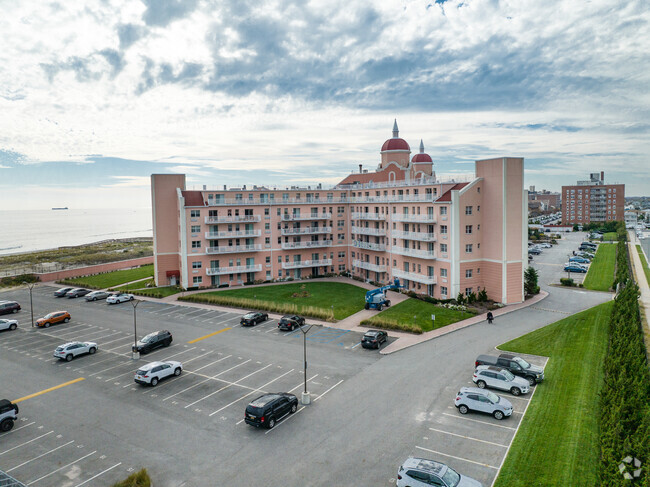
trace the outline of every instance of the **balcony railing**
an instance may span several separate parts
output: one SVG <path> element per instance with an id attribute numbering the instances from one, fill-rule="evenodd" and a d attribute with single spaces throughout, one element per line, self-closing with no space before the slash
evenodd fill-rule
<path id="1" fill-rule="evenodd" d="M 431 250 L 425 250 L 408 248 L 400 247 L 392 247 L 391 252 L 395 254 L 416 258 L 431 259 L 437 259 L 435 251 Z"/>
<path id="2" fill-rule="evenodd" d="M 438 198 L 432 194 L 405 194 L 403 195 L 373 196 L 358 196 L 349 198 L 349 202 L 354 203 L 388 203 L 411 202 L 433 202 Z"/>
<path id="3" fill-rule="evenodd" d="M 382 221 L 387 219 L 385 214 L 365 212 L 352 212 L 352 219 L 359 220 L 365 220 Z"/>
<path id="4" fill-rule="evenodd" d="M 395 238 L 399 238 L 409 240 L 416 240 L 420 241 L 433 242 L 437 240 L 437 239 L 434 233 L 417 232 L 391 231 L 391 237 Z"/>
<path id="5" fill-rule="evenodd" d="M 353 242 L 353 246 L 362 249 L 376 251 L 385 251 L 386 249 L 386 245 L 377 243 L 366 242 L 358 240 L 354 240 Z"/>
<path id="6" fill-rule="evenodd" d="M 377 236 L 386 236 L 386 229 L 380 229 L 368 227 L 352 226 L 350 231 L 355 234 L 359 234 Z"/>
<path id="7" fill-rule="evenodd" d="M 396 213 L 391 215 L 392 221 L 401 222 L 426 223 L 436 223 L 436 219 L 435 215 L 420 215 L 400 214 Z"/>
<path id="8" fill-rule="evenodd" d="M 282 262 L 282 268 L 285 269 L 306 268 L 311 267 L 332 266 L 332 259 L 323 259 L 321 260 L 309 260 L 289 262 Z"/>
<path id="9" fill-rule="evenodd" d="M 303 221 L 318 220 L 331 219 L 332 214 L 328 212 L 327 213 L 307 214 L 282 214 L 282 221 Z"/>
<path id="10" fill-rule="evenodd" d="M 291 228 L 285 228 L 281 229 L 281 235 L 289 235 L 320 234 L 332 233 L 332 227 L 326 226 L 328 227 L 313 227 Z"/>
<path id="11" fill-rule="evenodd" d="M 257 265 L 242 266 L 220 267 L 210 267 L 206 269 L 206 274 L 209 276 L 215 275 L 234 274 L 239 273 L 260 272 L 262 269 L 262 263 Z"/>
<path id="12" fill-rule="evenodd" d="M 283 242 L 281 245 L 282 249 L 287 250 L 296 249 L 311 248 L 324 247 L 328 247 L 332 245 L 332 240 L 321 240 L 317 241 L 292 242 Z"/>
<path id="13" fill-rule="evenodd" d="M 238 238 L 257 237 L 261 236 L 261 230 L 247 230 L 243 231 L 232 231 L 210 232 L 205 232 L 205 238 L 208 239 L 233 238 Z"/>
<path id="14" fill-rule="evenodd" d="M 233 223 L 252 222 L 261 222 L 261 215 L 244 215 L 242 216 L 209 216 L 205 217 L 205 223 L 208 224 Z"/>
<path id="15" fill-rule="evenodd" d="M 402 279 L 404 279 L 429 285 L 430 284 L 436 284 L 437 280 L 435 276 L 429 276 L 421 274 L 410 272 L 405 271 L 397 268 L 392 268 L 392 272 L 393 276 Z"/>
<path id="16" fill-rule="evenodd" d="M 305 198 L 272 198 L 263 199 L 257 198 L 231 198 L 215 200 L 207 199 L 207 206 L 235 206 L 258 205 L 276 205 L 299 204 L 310 204 L 315 205 L 337 203 L 345 203 L 349 201 L 344 197 L 334 197 L 332 198 L 313 198 L 309 199 Z"/>
<path id="17" fill-rule="evenodd" d="M 353 266 L 359 268 L 369 270 L 375 272 L 387 272 L 387 265 L 382 265 L 372 264 L 372 263 L 359 260 L 353 260 Z"/>
<path id="18" fill-rule="evenodd" d="M 210 254 L 235 253 L 240 253 L 260 251 L 262 250 L 262 244 L 255 244 L 253 245 L 227 246 L 211 247 L 206 247 L 206 252 Z"/>

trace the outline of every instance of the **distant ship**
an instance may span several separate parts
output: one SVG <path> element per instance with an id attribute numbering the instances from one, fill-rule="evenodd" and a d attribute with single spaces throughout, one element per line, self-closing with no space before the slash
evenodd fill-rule
<path id="1" fill-rule="evenodd" d="M 54 208 L 50 208 L 53 210 L 68 210 L 68 207 L 52 207 Z"/>

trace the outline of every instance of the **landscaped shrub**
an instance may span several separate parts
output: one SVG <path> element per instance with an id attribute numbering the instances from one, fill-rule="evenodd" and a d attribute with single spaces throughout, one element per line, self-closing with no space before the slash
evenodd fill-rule
<path id="1" fill-rule="evenodd" d="M 141 469 L 141 470 L 132 474 L 126 479 L 120 482 L 115 483 L 112 487 L 151 487 L 151 480 L 146 469 Z"/>
<path id="2" fill-rule="evenodd" d="M 575 287 L 575 283 L 573 279 L 571 278 L 560 278 L 560 284 L 564 286 Z"/>
<path id="3" fill-rule="evenodd" d="M 411 324 L 401 323 L 395 320 L 388 319 L 381 317 L 374 317 L 372 321 L 368 320 L 363 320 L 360 324 L 361 326 L 374 327 L 385 329 L 397 330 L 417 334 L 421 334 L 422 330 L 418 327 Z"/>
<path id="4" fill-rule="evenodd" d="M 538 272 L 534 268 L 529 266 L 524 273 L 524 289 L 526 295 L 530 295 L 539 294 L 540 288 L 538 285 Z"/>
<path id="5" fill-rule="evenodd" d="M 34 283 L 39 281 L 39 277 L 33 274 L 22 274 L 22 275 L 3 277 L 0 281 L 0 286 L 5 287 L 21 286 L 25 281 L 25 283 Z"/>

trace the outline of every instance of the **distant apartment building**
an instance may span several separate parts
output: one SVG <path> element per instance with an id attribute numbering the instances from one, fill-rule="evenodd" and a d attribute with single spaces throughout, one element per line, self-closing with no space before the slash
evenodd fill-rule
<path id="1" fill-rule="evenodd" d="M 492 300 L 505 303 L 523 302 L 523 274 L 527 261 L 527 197 L 523 185 L 524 162 L 522 158 L 500 158 L 476 161 L 474 178 L 468 182 L 442 181 L 435 176 L 432 160 L 421 142 L 419 152 L 412 157 L 409 144 L 401 138 L 395 122 L 392 137 L 383 144 L 380 152 L 381 162 L 375 171 L 369 172 L 361 167 L 329 190 L 321 186 L 276 188 L 252 187 L 188 190 L 183 174 L 155 174 L 151 176 L 153 212 L 155 279 L 157 286 L 179 284 L 186 289 L 241 285 L 247 282 L 298 279 L 332 273 L 349 272 L 365 280 L 387 283 L 398 277 L 406 289 L 441 299 L 455 298 L 459 293 L 470 294 L 485 289 Z"/>
<path id="2" fill-rule="evenodd" d="M 551 192 L 547 190 L 536 191 L 534 186 L 529 186 L 528 196 L 529 208 L 531 208 L 531 203 L 535 202 L 536 204 L 532 205 L 533 208 L 544 211 L 560 210 L 561 206 L 561 194 L 556 192 Z"/>
<path id="3" fill-rule="evenodd" d="M 576 185 L 562 187 L 562 193 L 563 207 L 562 212 L 564 224 L 585 224 L 593 222 L 604 222 L 624 219 L 625 193 L 625 184 L 604 184 L 604 172 L 599 173 L 590 173 L 590 180 L 578 181 Z"/>

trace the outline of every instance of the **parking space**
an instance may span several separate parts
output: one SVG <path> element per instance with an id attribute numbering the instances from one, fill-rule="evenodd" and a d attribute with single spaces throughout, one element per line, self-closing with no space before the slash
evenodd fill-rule
<path id="1" fill-rule="evenodd" d="M 573 251 L 577 250 L 583 240 L 585 240 L 585 234 L 582 232 L 570 232 L 561 234 L 562 238 L 556 241 L 559 242 L 551 248 L 547 249 L 543 249 L 541 254 L 533 256 L 533 260 L 528 263 L 539 272 L 539 283 L 548 285 L 560 283 L 560 278 L 565 278 L 570 275 L 564 270 L 564 265 L 573 255 Z M 570 277 L 578 284 L 583 283 L 586 273 L 581 273 L 571 272 Z"/>

